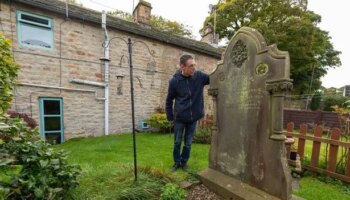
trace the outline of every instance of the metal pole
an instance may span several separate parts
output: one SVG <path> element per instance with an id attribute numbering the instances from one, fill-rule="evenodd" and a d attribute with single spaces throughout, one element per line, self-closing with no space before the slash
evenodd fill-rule
<path id="1" fill-rule="evenodd" d="M 132 45 L 131 40 L 132 39 L 128 38 L 128 46 L 129 56 L 130 74 L 130 85 L 131 99 L 132 117 L 132 128 L 133 142 L 133 146 L 134 164 L 134 171 L 135 181 L 137 181 L 137 162 L 136 145 L 136 141 L 135 128 L 135 124 L 134 105 L 134 95 L 133 78 L 133 74 L 132 55 Z"/>
<path id="2" fill-rule="evenodd" d="M 313 81 L 314 73 L 315 65 L 315 61 L 313 64 L 312 71 L 312 75 L 310 83 L 309 88 L 307 99 L 306 110 L 308 109 L 311 92 L 311 89 Z"/>
<path id="3" fill-rule="evenodd" d="M 213 7 L 214 11 L 214 31 L 213 35 L 214 39 L 213 38 L 213 43 L 216 44 L 216 5 Z"/>

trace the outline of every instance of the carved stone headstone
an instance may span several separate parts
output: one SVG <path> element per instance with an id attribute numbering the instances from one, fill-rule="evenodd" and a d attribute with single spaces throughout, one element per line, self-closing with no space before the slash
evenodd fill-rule
<path id="1" fill-rule="evenodd" d="M 199 173 L 202 182 L 216 192 L 226 198 L 255 200 L 264 199 L 291 199 L 291 179 L 285 155 L 283 128 L 283 101 L 287 92 L 293 88 L 290 78 L 289 53 L 280 51 L 274 46 L 267 46 L 265 40 L 259 32 L 251 28 L 243 27 L 234 35 L 227 48 L 223 60 L 210 76 L 210 85 L 209 94 L 213 97 L 214 105 L 214 119 L 213 136 L 209 158 L 209 168 Z"/>

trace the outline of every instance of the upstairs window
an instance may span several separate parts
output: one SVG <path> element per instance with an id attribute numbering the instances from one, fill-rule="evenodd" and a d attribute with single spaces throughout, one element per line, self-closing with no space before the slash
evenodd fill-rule
<path id="1" fill-rule="evenodd" d="M 17 15 L 18 38 L 19 45 L 23 46 L 27 46 L 43 48 L 48 49 L 53 49 L 53 38 L 52 19 L 45 17 L 24 12 L 18 10 Z"/>

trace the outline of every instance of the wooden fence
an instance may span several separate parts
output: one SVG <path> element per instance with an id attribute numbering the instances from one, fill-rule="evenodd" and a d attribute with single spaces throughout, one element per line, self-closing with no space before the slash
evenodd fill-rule
<path id="1" fill-rule="evenodd" d="M 350 183 L 350 143 L 346 142 L 340 141 L 340 128 L 335 128 L 331 129 L 330 138 L 323 137 L 323 130 L 321 126 L 316 126 L 314 130 L 313 134 L 307 134 L 307 125 L 301 123 L 299 133 L 294 132 L 294 122 L 287 123 L 287 129 L 286 136 L 294 138 L 297 145 L 297 153 L 299 154 L 302 166 L 302 168 L 307 169 L 313 172 L 324 174 L 343 181 Z M 345 162 L 344 169 L 344 173 L 339 173 L 336 169 L 340 159 L 338 159 L 338 152 L 341 147 L 345 157 L 341 157 L 342 161 Z M 326 167 L 323 169 L 320 165 L 321 149 L 321 144 L 325 144 L 326 158 Z M 305 153 L 306 141 L 312 141 L 311 159 L 306 161 Z M 295 165 L 295 161 L 290 160 L 290 149 L 287 149 L 287 157 L 290 165 Z"/>

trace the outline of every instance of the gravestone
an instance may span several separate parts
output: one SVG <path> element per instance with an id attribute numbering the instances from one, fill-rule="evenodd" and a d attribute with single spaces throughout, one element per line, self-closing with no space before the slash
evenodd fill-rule
<path id="1" fill-rule="evenodd" d="M 284 143 L 285 139 L 283 132 L 283 103 L 286 93 L 292 89 L 292 83 L 290 76 L 289 56 L 288 52 L 279 51 L 275 45 L 267 46 L 265 40 L 261 34 L 252 28 L 242 27 L 231 40 L 226 50 L 222 61 L 210 76 L 210 87 L 209 92 L 214 102 L 214 125 L 212 131 L 213 135 L 209 158 L 209 167 L 198 174 L 204 184 L 215 192 L 228 199 L 246 199 L 250 200 L 271 199 L 292 199 L 291 188 L 291 178 L 287 163 Z"/>

